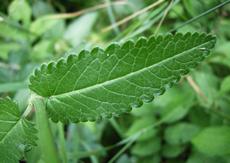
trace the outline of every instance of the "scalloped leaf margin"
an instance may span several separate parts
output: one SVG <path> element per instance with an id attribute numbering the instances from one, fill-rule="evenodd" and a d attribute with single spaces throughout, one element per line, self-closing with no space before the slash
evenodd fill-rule
<path id="1" fill-rule="evenodd" d="M 21 117 L 19 109 L 17 104 L 8 97 L 4 98 L 0 98 L 0 125 L 1 129 L 0 134 L 0 157 L 2 162 L 9 162 L 13 163 L 13 162 L 17 163 L 23 156 L 25 152 L 29 150 L 32 146 L 36 146 L 36 142 L 37 138 L 36 135 L 37 131 L 35 128 L 34 124 L 23 117 Z"/>
<path id="2" fill-rule="evenodd" d="M 178 34 L 146 38 L 141 38 L 135 42 L 133 41 L 128 41 L 121 45 L 113 43 L 104 50 L 97 47 L 93 49 L 89 52 L 84 50 L 77 55 L 70 55 L 66 58 L 63 58 L 56 62 L 52 62 L 47 64 L 43 64 L 40 68 L 36 69 L 30 79 L 30 89 L 39 95 L 45 97 L 47 102 L 47 110 L 53 121 L 72 122 L 78 122 L 93 121 L 120 115 L 130 111 L 134 107 L 140 107 L 143 103 L 152 101 L 154 97 L 164 93 L 166 89 L 170 87 L 179 80 L 181 76 L 187 74 L 191 68 L 195 67 L 209 54 L 210 50 L 214 47 L 216 40 L 212 35 L 193 33 L 195 34 L 188 33 L 184 35 L 179 33 Z M 140 89 L 138 84 L 142 84 Z"/>

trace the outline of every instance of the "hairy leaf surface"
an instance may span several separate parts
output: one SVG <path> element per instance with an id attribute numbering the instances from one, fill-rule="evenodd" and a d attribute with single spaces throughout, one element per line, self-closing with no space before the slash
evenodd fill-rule
<path id="1" fill-rule="evenodd" d="M 110 117 L 114 115 L 118 115 L 130 111 L 132 107 L 137 107 L 141 106 L 143 102 L 149 102 L 153 100 L 154 96 L 162 94 L 167 88 L 180 79 L 180 76 L 188 73 L 190 68 L 194 67 L 208 55 L 209 51 L 215 45 L 215 38 L 209 35 L 194 33 L 195 34 L 188 33 L 184 35 L 180 34 L 146 38 L 142 38 L 137 41 L 127 41 L 122 45 L 112 44 L 104 50 L 95 47 L 91 52 L 87 51 L 83 51 L 78 55 L 71 55 L 66 59 L 62 59 L 57 62 L 52 62 L 47 65 L 45 64 L 35 71 L 34 75 L 30 79 L 30 88 L 40 96 L 46 97 L 47 101 L 47 110 L 53 121 L 71 122 L 88 121 L 92 121 L 100 119 L 104 117 Z"/>
<path id="2" fill-rule="evenodd" d="M 18 163 L 19 159 L 21 159 L 23 155 L 24 152 L 29 149 L 32 145 L 36 145 L 35 141 L 36 139 L 36 135 L 35 137 L 36 130 L 31 122 L 21 117 L 20 112 L 18 107 L 13 101 L 8 98 L 2 98 L 4 99 L 0 99 L 0 156 L 1 162 L 10 163 Z"/>

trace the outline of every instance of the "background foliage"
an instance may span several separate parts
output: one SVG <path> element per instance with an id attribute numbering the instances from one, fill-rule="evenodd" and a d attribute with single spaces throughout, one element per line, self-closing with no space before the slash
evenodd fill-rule
<path id="1" fill-rule="evenodd" d="M 28 76 L 34 68 L 44 62 L 59 58 L 84 49 L 89 49 L 93 46 L 106 47 L 111 41 L 123 41 L 129 39 L 135 39 L 139 36 L 148 36 L 152 34 L 164 34 L 170 32 L 205 32 L 215 34 L 218 41 L 213 54 L 200 66 L 188 76 L 182 79 L 179 84 L 151 103 L 134 110 L 129 114 L 109 120 L 105 120 L 95 123 L 84 123 L 63 125 L 59 122 L 58 126 L 50 122 L 55 143 L 62 162 L 115 162 L 120 163 L 137 162 L 156 163 L 165 162 L 169 163 L 174 162 L 201 163 L 206 162 L 211 163 L 221 162 L 225 163 L 230 162 L 230 129 L 229 125 L 230 117 L 230 33 L 230 5 L 225 5 L 230 1 L 224 0 L 210 0 L 206 1 L 182 0 L 167 1 L 141 0 L 117 1 L 103 0 L 97 1 L 63 0 L 15 0 L 11 1 L 3 0 L 0 7 L 0 97 L 10 96 L 18 102 L 21 113 L 25 110 L 31 93 L 27 87 Z M 28 163 L 43 162 L 39 145 L 24 156 Z M 123 21 L 118 27 L 114 23 L 124 19 L 130 21 Z M 224 7 L 214 7 L 224 3 Z M 33 112 L 29 118 L 34 119 Z"/>

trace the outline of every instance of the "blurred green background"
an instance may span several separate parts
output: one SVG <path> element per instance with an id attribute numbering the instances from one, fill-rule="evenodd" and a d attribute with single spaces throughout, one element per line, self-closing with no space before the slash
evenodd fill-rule
<path id="1" fill-rule="evenodd" d="M 136 39 L 141 36 L 146 36 L 179 32 L 204 32 L 216 35 L 218 41 L 212 55 L 202 64 L 181 80 L 177 86 L 168 90 L 165 94 L 156 99 L 152 102 L 119 117 L 94 123 L 90 122 L 75 124 L 58 124 L 50 123 L 56 147 L 62 162 L 74 163 L 79 162 L 105 163 L 109 162 L 126 163 L 230 163 L 230 27 L 230 0 L 97 0 L 3 0 L 0 5 L 0 97 L 11 96 L 18 103 L 22 112 L 26 109 L 31 93 L 27 87 L 29 75 L 35 67 L 44 62 L 48 62 L 70 54 L 77 53 L 84 49 L 90 49 L 95 46 L 105 47 L 112 42 L 121 42 L 128 39 Z M 27 152 L 24 159 L 29 163 L 43 163 L 42 154 L 38 146 Z M 34 120 L 34 113 L 29 117 Z"/>

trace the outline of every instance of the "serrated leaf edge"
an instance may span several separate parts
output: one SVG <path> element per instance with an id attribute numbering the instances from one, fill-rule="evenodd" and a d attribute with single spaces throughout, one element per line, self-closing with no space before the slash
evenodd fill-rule
<path id="1" fill-rule="evenodd" d="M 57 61 L 50 61 L 52 62 L 42 64 L 39 68 L 36 69 L 30 78 L 29 88 L 34 91 L 36 92 L 31 86 L 31 81 L 33 77 L 35 77 L 38 72 L 43 70 L 46 69 L 46 70 L 50 69 L 50 71 L 51 71 L 60 65 L 64 63 L 67 64 L 69 63 L 71 59 L 75 59 L 79 60 L 87 55 L 92 55 L 94 51 L 98 51 L 98 50 L 106 52 L 109 48 L 118 47 L 116 48 L 121 48 L 127 44 L 130 43 L 134 44 L 136 46 L 142 42 L 144 41 L 148 41 L 152 39 L 158 40 L 165 39 L 168 37 L 172 37 L 172 36 L 176 37 L 190 35 L 205 35 L 206 39 L 209 36 L 211 41 L 209 41 L 205 43 L 195 47 L 176 55 L 166 59 L 156 64 L 160 64 L 163 62 L 167 62 L 165 61 L 170 60 L 174 57 L 178 57 L 178 55 L 182 55 L 184 53 L 198 48 L 202 51 L 206 53 L 201 59 L 200 61 L 204 60 L 208 55 L 210 51 L 214 46 L 216 41 L 216 37 L 209 34 L 210 35 L 208 35 L 204 33 L 196 33 L 198 32 L 192 33 L 189 32 L 184 35 L 180 33 L 176 33 L 175 35 L 170 34 L 164 35 L 160 35 L 156 37 L 154 35 L 149 37 L 150 38 L 144 37 L 140 37 L 137 41 L 129 40 L 125 42 L 120 44 L 118 43 L 113 43 L 108 46 L 104 51 L 101 47 L 96 47 L 89 51 L 87 50 L 82 50 L 78 55 L 74 55 L 72 54 L 68 56 L 65 58 L 61 58 Z M 184 70 L 179 72 L 179 74 L 174 78 L 176 79 L 172 81 L 167 84 L 166 84 L 157 92 L 153 92 L 153 97 L 149 97 L 147 98 L 152 100 L 144 101 L 144 97 L 139 97 L 138 100 L 128 105 L 127 112 L 131 112 L 132 108 L 137 108 L 143 105 L 144 102 L 147 103 L 154 101 L 154 97 L 164 94 L 165 91 L 170 88 L 176 83 L 180 80 L 181 76 L 189 73 L 192 68 L 196 67 L 199 62 L 195 62 L 197 63 L 194 63 L 193 67 L 184 69 Z M 80 120 L 75 122 L 75 123 L 80 122 L 85 122 L 90 121 L 92 122 L 97 121 L 102 119 L 102 116 L 98 116 L 97 118 L 93 119 L 78 119 Z M 51 119 L 55 122 L 56 122 L 60 121 L 64 123 L 68 122 L 67 118 L 66 121 L 59 120 L 47 109 L 49 115 Z M 60 94 L 54 95 L 45 98 L 48 98 L 46 99 L 53 98 L 59 96 L 59 97 L 66 94 L 70 94 L 81 90 L 80 88 L 80 90 L 76 90 Z M 82 89 L 91 89 L 92 87 L 107 83 L 107 82 L 111 82 L 111 80 L 101 83 Z M 209 48 L 211 49 L 203 49 L 202 46 L 207 44 L 211 44 L 212 42 L 212 47 Z M 106 118 L 110 118 L 113 116 L 120 116 L 115 113 L 110 115 L 106 116 Z M 112 81 L 117 80 L 124 77 L 124 76 L 115 79 L 112 79 Z M 147 68 L 145 66 L 145 68 L 137 71 L 143 71 Z M 125 76 L 127 76 L 133 73 L 134 73 L 138 72 L 136 71 L 126 75 Z M 155 65 L 150 65 L 152 66 L 147 67 L 148 68 L 153 66 Z"/>

